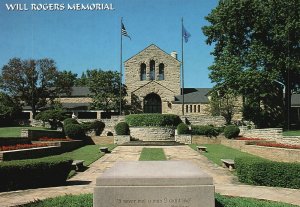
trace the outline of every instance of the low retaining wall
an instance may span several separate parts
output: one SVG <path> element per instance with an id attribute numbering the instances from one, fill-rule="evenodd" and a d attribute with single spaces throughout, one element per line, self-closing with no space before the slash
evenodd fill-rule
<path id="1" fill-rule="evenodd" d="M 130 134 L 133 139 L 136 139 L 144 141 L 169 141 L 167 140 L 174 141 L 175 139 L 175 130 L 174 128 L 162 127 L 130 127 Z"/>
<path id="2" fill-rule="evenodd" d="M 23 149 L 7 151 L 0 151 L 0 160 L 5 161 L 14 160 L 29 159 L 42 157 L 60 154 L 66 152 L 71 151 L 80 147 L 84 145 L 83 141 L 77 140 L 73 140 L 75 141 L 65 141 L 49 142 L 45 141 L 41 142 L 33 141 L 33 143 L 46 143 L 50 145 L 51 146 L 45 147 Z"/>
<path id="3" fill-rule="evenodd" d="M 180 143 L 187 144 L 191 144 L 192 142 L 192 136 L 189 134 L 182 134 L 180 135 L 175 135 L 175 141 Z"/>
<path id="4" fill-rule="evenodd" d="M 130 142 L 130 137 L 132 136 L 128 135 L 115 135 L 114 138 L 114 144 L 120 145 L 124 143 Z"/>
<path id="5" fill-rule="evenodd" d="M 42 137 L 57 138 L 65 138 L 65 134 L 63 132 L 59 131 L 53 131 L 39 130 L 35 130 L 21 129 L 21 137 L 26 137 L 30 139 L 31 140 L 35 141 Z"/>
<path id="6" fill-rule="evenodd" d="M 300 150 L 298 149 L 288 149 L 282 148 L 268 147 L 253 145 L 247 145 L 247 143 L 252 142 L 261 142 L 259 141 L 238 140 L 235 140 L 221 139 L 221 144 L 222 144 L 229 147 L 240 150 L 240 151 L 249 153 L 257 156 L 275 161 L 284 162 L 300 162 Z"/>
<path id="7" fill-rule="evenodd" d="M 209 137 L 201 135 L 192 135 L 192 144 L 200 144 L 198 145 L 205 144 L 220 144 L 221 142 L 222 136 L 213 137 Z"/>
<path id="8" fill-rule="evenodd" d="M 1 137 L 0 140 L 0 146 L 6 146 L 20 144 L 30 144 L 31 142 L 28 138 L 16 137 Z"/>
<path id="9" fill-rule="evenodd" d="M 255 129 L 247 129 L 247 127 L 239 127 L 240 129 L 240 133 L 239 135 L 244 137 L 251 138 L 262 138 L 264 139 L 275 140 L 273 141 L 284 138 L 283 137 L 282 132 L 283 132 L 282 128 L 273 128 Z"/>

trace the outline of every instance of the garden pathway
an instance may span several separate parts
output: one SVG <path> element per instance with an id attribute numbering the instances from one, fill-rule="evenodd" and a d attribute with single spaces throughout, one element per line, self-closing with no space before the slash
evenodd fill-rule
<path id="1" fill-rule="evenodd" d="M 201 167 L 204 171 L 213 176 L 216 192 L 225 195 L 248 197 L 278 201 L 294 204 L 300 206 L 300 190 L 280 188 L 252 186 L 240 184 L 235 177 L 227 170 L 211 162 L 204 156 L 187 146 L 163 146 L 166 155 L 169 160 L 191 160 Z M 110 168 L 117 161 L 134 160 L 138 160 L 141 151 L 143 147 L 137 146 L 119 146 L 113 150 L 111 154 L 107 154 L 95 162 L 84 172 L 79 173 L 68 181 L 69 185 L 65 186 L 34 189 L 0 193 L 0 206 L 14 206 L 29 202 L 38 199 L 43 199 L 68 194 L 73 194 L 92 193 L 96 178 L 100 174 L 106 169 Z"/>

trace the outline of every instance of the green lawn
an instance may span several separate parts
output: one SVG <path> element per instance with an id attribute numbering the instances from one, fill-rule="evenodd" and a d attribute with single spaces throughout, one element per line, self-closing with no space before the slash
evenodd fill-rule
<path id="1" fill-rule="evenodd" d="M 59 207 L 92 207 L 93 205 L 93 195 L 91 194 L 83 194 L 79 195 L 67 195 L 54 198 L 47 199 L 40 201 L 35 201 L 31 203 L 20 206 L 21 207 L 54 207 L 52 206 Z M 249 198 L 232 197 L 224 196 L 217 194 L 215 195 L 216 207 L 297 207 L 294 205 L 278 202 L 274 202 L 268 201 Z"/>
<path id="2" fill-rule="evenodd" d="M 208 152 L 204 153 L 201 153 L 205 156 L 210 160 L 219 165 L 222 165 L 221 159 L 234 159 L 238 157 L 258 157 L 253 155 L 252 155 L 226 146 L 218 144 L 205 144 L 202 146 L 206 146 Z M 197 150 L 197 145 L 195 144 L 188 145 L 195 150 Z"/>
<path id="3" fill-rule="evenodd" d="M 166 160 L 166 157 L 164 152 L 162 148 L 143 148 L 139 159 L 141 161 L 159 161 Z"/>
<path id="4" fill-rule="evenodd" d="M 289 131 L 284 131 L 283 134 L 285 136 L 300 136 L 300 130 L 293 130 Z"/>
<path id="5" fill-rule="evenodd" d="M 21 133 L 21 129 L 25 129 L 38 130 L 49 130 L 51 129 L 40 127 L 0 127 L 0 138 L 3 137 L 20 137 Z"/>

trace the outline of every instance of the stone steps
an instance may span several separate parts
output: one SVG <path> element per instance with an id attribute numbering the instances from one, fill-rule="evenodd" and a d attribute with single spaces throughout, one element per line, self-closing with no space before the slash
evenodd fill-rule
<path id="1" fill-rule="evenodd" d="M 174 141 L 142 141 L 138 140 L 136 141 L 131 141 L 123 144 L 120 146 L 173 146 L 184 145 L 184 144 Z"/>

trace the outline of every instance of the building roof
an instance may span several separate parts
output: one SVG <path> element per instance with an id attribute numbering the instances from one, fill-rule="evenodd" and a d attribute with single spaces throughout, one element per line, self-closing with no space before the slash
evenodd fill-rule
<path id="1" fill-rule="evenodd" d="M 67 94 L 62 94 L 61 97 L 86 97 L 90 94 L 89 87 L 72 87 L 71 90 L 71 95 L 69 96 L 65 95 Z"/>
<path id="2" fill-rule="evenodd" d="M 212 88 L 184 88 L 184 101 L 186 104 L 193 103 L 209 103 L 209 100 L 207 95 L 211 89 Z M 179 96 L 175 96 L 175 100 L 174 103 L 182 103 L 183 97 L 182 95 L 177 95 Z"/>

